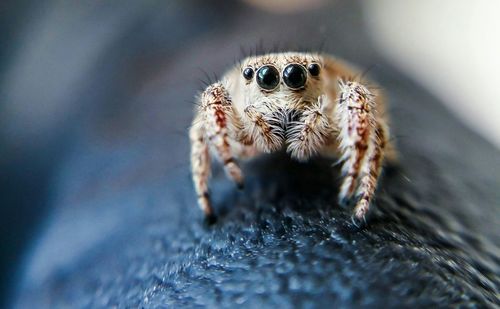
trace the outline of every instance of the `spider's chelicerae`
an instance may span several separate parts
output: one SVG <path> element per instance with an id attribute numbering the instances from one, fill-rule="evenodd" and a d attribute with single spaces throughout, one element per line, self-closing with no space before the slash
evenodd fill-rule
<path id="1" fill-rule="evenodd" d="M 351 200 L 355 200 L 354 215 L 356 219 L 364 219 L 374 195 L 384 158 L 394 157 L 393 148 L 390 144 L 387 122 L 384 111 L 384 102 L 375 89 L 370 89 L 360 75 L 343 62 L 329 55 L 288 52 L 248 57 L 225 74 L 221 80 L 208 86 L 199 98 L 199 107 L 190 130 L 192 175 L 199 205 L 207 217 L 214 217 L 208 189 L 210 172 L 211 156 L 216 157 L 223 164 L 227 175 L 239 186 L 243 185 L 244 178 L 237 159 L 249 158 L 262 153 L 269 153 L 284 149 L 294 160 L 305 161 L 316 155 L 334 155 L 341 159 L 343 180 L 339 193 L 339 202 L 343 204 Z"/>

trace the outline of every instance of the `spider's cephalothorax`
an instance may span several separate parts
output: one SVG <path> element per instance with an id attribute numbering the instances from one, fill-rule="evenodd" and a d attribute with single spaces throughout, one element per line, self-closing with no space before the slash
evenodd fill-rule
<path id="1" fill-rule="evenodd" d="M 326 55 L 303 53 L 277 53 L 247 58 L 225 74 L 221 80 L 207 87 L 200 97 L 200 105 L 190 131 L 191 147 L 191 161 L 194 184 L 200 206 L 207 216 L 214 216 L 208 193 L 208 182 L 210 171 L 211 154 L 222 162 L 226 172 L 239 186 L 243 186 L 243 176 L 237 162 L 238 158 L 248 158 L 263 152 L 267 153 L 284 149 L 296 160 L 306 160 L 316 154 L 331 154 L 339 156 L 343 163 L 342 170 L 344 179 L 340 189 L 339 200 L 342 204 L 356 196 L 354 215 L 357 219 L 364 219 L 375 191 L 384 157 L 388 154 L 392 157 L 388 141 L 388 129 L 383 115 L 384 103 L 376 93 L 370 90 L 351 68 L 339 60 Z"/>

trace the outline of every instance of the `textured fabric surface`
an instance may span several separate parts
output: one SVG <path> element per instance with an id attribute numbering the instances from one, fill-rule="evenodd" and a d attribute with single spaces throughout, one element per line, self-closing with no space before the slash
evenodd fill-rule
<path id="1" fill-rule="evenodd" d="M 79 73 L 85 82 L 79 90 L 75 105 L 86 107 L 65 128 L 71 128 L 71 137 L 56 167 L 47 200 L 50 207 L 20 271 L 20 279 L 14 303 L 17 308 L 98 307 L 232 307 L 236 305 L 274 307 L 350 307 L 463 306 L 494 307 L 499 305 L 499 193 L 500 152 L 459 123 L 431 96 L 379 59 L 362 30 L 357 6 L 344 4 L 294 16 L 278 16 L 237 6 L 223 10 L 220 6 L 193 6 L 173 1 L 168 10 L 154 6 L 92 7 L 89 12 L 101 12 L 92 21 L 112 30 L 96 60 Z M 331 161 L 319 158 L 308 163 L 295 163 L 282 154 L 263 156 L 244 164 L 246 188 L 239 192 L 217 167 L 211 183 L 212 195 L 219 219 L 213 226 L 204 225 L 189 178 L 187 129 L 192 116 L 193 105 L 189 103 L 200 88 L 196 78 L 205 79 L 202 70 L 219 74 L 239 57 L 239 45 L 252 46 L 260 37 L 265 42 L 314 48 L 326 37 L 325 49 L 366 68 L 378 64 L 369 74 L 387 91 L 392 119 L 392 134 L 400 150 L 400 163 L 386 167 L 366 227 L 357 227 L 351 223 L 350 210 L 337 206 L 338 170 Z M 116 16 L 128 20 L 127 26 L 105 23 Z M 87 23 L 91 15 L 85 10 L 74 22 Z M 65 35 L 93 34 L 92 28 Z M 65 48 L 64 36 L 53 43 Z"/>

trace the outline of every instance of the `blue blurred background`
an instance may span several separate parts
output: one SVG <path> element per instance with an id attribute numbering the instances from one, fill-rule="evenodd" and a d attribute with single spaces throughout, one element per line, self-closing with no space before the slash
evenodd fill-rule
<path id="1" fill-rule="evenodd" d="M 10 294 L 22 272 L 16 271 L 23 260 L 23 252 L 36 245 L 36 235 L 44 228 L 43 223 L 57 205 L 73 204 L 74 200 L 61 200 L 57 193 L 62 187 L 71 189 L 71 180 L 64 178 L 64 166 L 73 165 L 81 171 L 80 177 L 96 179 L 93 186 L 74 192 L 73 199 L 85 198 L 91 202 L 97 187 L 110 191 L 132 186 L 131 180 L 159 177 L 171 166 L 179 163 L 187 150 L 187 144 L 181 145 L 183 151 L 165 155 L 165 147 L 171 147 L 169 140 L 172 135 L 180 135 L 188 126 L 193 105 L 175 100 L 180 95 L 191 99 L 198 89 L 195 82 L 204 64 L 202 58 L 191 64 L 188 52 L 210 41 L 211 33 L 223 31 L 219 28 L 238 17 L 238 8 L 229 2 L 213 1 L 169 1 L 164 3 L 131 1 L 109 2 L 96 1 L 72 2 L 3 1 L 0 7 L 2 16 L 0 23 L 0 189 L 0 282 L 3 294 Z M 177 80 L 171 76 L 172 66 L 189 72 L 192 78 Z M 119 179 L 110 179 L 107 173 L 114 168 L 124 169 L 124 176 Z M 94 153 L 108 153 L 107 159 L 99 163 L 88 160 Z M 145 164 L 157 166 L 156 175 L 141 175 Z M 133 162 L 138 153 L 147 153 L 148 162 Z M 166 79 L 176 89 L 176 93 L 164 93 Z M 144 149 L 139 145 L 157 145 L 157 149 Z M 218 20 L 221 11 L 227 11 L 225 20 Z M 74 155 L 81 155 L 82 160 L 72 161 Z M 138 141 L 138 147 L 126 147 Z M 78 234 L 75 230 L 75 243 L 78 244 Z"/>

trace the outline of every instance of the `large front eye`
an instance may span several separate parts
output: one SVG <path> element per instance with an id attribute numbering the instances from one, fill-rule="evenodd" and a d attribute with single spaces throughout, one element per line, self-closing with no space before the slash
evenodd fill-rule
<path id="1" fill-rule="evenodd" d="M 256 78 L 258 86 L 265 90 L 272 90 L 276 88 L 278 86 L 280 79 L 278 70 L 273 66 L 269 65 L 265 65 L 267 66 L 262 66 L 257 72 Z"/>
<path id="2" fill-rule="evenodd" d="M 283 79 L 285 83 L 289 88 L 294 89 L 298 89 L 303 88 L 305 84 L 307 79 L 307 72 L 305 68 L 301 65 L 299 64 L 291 64 L 287 66 L 286 66 L 283 72 Z"/>

